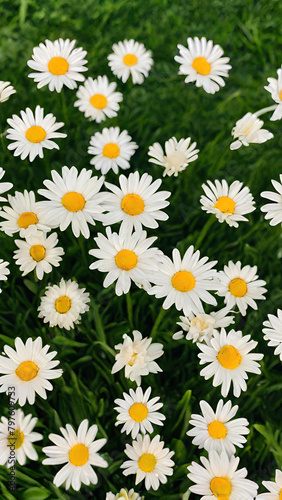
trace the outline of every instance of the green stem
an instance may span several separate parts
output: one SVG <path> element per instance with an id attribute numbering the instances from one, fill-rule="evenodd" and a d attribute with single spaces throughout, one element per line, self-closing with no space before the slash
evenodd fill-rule
<path id="1" fill-rule="evenodd" d="M 164 316 L 166 311 L 165 309 L 161 308 L 159 313 L 153 326 L 151 333 L 151 338 L 155 338 L 158 332 L 157 331 L 160 324 Z"/>
<path id="2" fill-rule="evenodd" d="M 205 237 L 206 235 L 206 234 L 212 225 L 215 219 L 215 215 L 212 214 L 207 221 L 203 227 L 201 232 L 200 233 L 194 248 L 195 248 L 196 251 Z"/>
<path id="3" fill-rule="evenodd" d="M 132 302 L 131 298 L 130 291 L 126 294 L 126 300 L 127 310 L 128 318 L 131 330 L 132 328 L 133 330 L 133 313 Z"/>
<path id="4" fill-rule="evenodd" d="M 270 106 L 262 109 L 254 113 L 257 117 L 263 114 L 268 112 L 273 111 L 277 108 L 278 104 L 277 104 Z"/>
<path id="5" fill-rule="evenodd" d="M 68 111 L 66 103 L 65 95 L 64 90 L 64 88 L 63 87 L 60 93 L 61 98 L 62 112 L 63 110 L 64 124 L 67 125 L 68 125 L 69 118 L 68 117 Z"/>
<path id="6" fill-rule="evenodd" d="M 34 278 L 35 282 L 38 282 L 38 280 L 36 272 L 36 268 L 34 268 Z"/>

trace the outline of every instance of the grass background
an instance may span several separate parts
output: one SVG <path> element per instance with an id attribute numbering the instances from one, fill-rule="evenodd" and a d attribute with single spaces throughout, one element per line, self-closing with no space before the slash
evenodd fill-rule
<path id="1" fill-rule="evenodd" d="M 140 148 L 132 159 L 131 171 L 150 172 L 155 179 L 162 175 L 161 168 L 148 163 L 147 148 L 155 141 L 162 143 L 174 135 L 178 138 L 191 136 L 197 142 L 200 152 L 198 160 L 177 178 L 165 178 L 162 187 L 172 192 L 167 212 L 170 218 L 156 232 L 159 247 L 169 255 L 176 245 L 183 253 L 190 244 L 196 244 L 209 216 L 200 209 L 201 184 L 208 179 L 240 180 L 249 186 L 257 202 L 257 210 L 249 216 L 250 223 L 241 223 L 237 230 L 215 220 L 200 244 L 201 254 L 217 260 L 219 270 L 230 260 L 258 266 L 258 275 L 267 281 L 267 300 L 259 302 L 259 311 L 248 310 L 247 318 L 236 318 L 236 327 L 259 342 L 257 352 L 263 352 L 262 375 L 249 377 L 248 390 L 237 400 L 230 396 L 235 404 L 240 403 L 239 416 L 249 419 L 251 431 L 245 448 L 239 451 L 241 465 L 248 468 L 250 478 L 261 484 L 262 479 L 272 479 L 276 467 L 282 467 L 281 412 L 281 362 L 263 340 L 262 323 L 281 306 L 281 269 L 282 247 L 280 227 L 272 227 L 264 220 L 259 208 L 264 202 L 260 197 L 260 191 L 271 188 L 270 178 L 278 179 L 281 168 L 281 122 L 268 122 L 269 115 L 265 115 L 266 127 L 276 135 L 270 142 L 230 152 L 231 128 L 248 111 L 254 112 L 273 103 L 264 88 L 268 76 L 274 77 L 281 64 L 281 27 L 282 3 L 278 0 L 259 1 L 246 0 L 175 0 L 85 0 L 81 3 L 70 0 L 2 0 L 0 4 L 1 41 L 0 46 L 1 80 L 10 80 L 18 92 L 0 107 L 0 131 L 6 130 L 6 119 L 28 106 L 34 109 L 37 103 L 64 123 L 68 138 L 57 141 L 61 151 L 45 151 L 44 160 L 22 161 L 7 150 L 8 141 L 2 136 L 1 165 L 6 171 L 4 180 L 13 182 L 15 190 L 38 190 L 53 168 L 60 170 L 62 165 L 90 168 L 87 146 L 91 135 L 105 126 L 117 125 L 128 130 Z M 142 388 L 152 385 L 153 396 L 161 396 L 167 420 L 161 434 L 167 446 L 175 451 L 175 473 L 157 492 L 145 492 L 142 483 L 135 490 L 145 493 L 145 499 L 182 500 L 199 498 L 188 492 L 187 465 L 201 455 L 186 434 L 191 412 L 199 413 L 199 401 L 204 398 L 214 407 L 221 396 L 220 390 L 201 378 L 196 346 L 186 341 L 172 341 L 179 315 L 173 307 L 160 319 L 161 302 L 133 286 L 131 290 L 132 318 L 125 297 L 117 298 L 113 287 L 102 289 L 104 274 L 88 270 L 92 260 L 87 251 L 95 245 L 92 238 L 101 227 L 92 228 L 91 239 L 75 239 L 70 228 L 58 237 L 66 252 L 62 265 L 36 284 L 32 274 L 24 278 L 13 262 L 14 241 L 0 233 L 0 257 L 10 261 L 11 274 L 0 298 L 1 333 L 0 343 L 13 346 L 15 337 L 27 338 L 40 336 L 56 350 L 64 372 L 63 377 L 54 381 L 54 389 L 45 401 L 38 397 L 34 406 L 25 405 L 24 411 L 40 417 L 36 430 L 44 435 L 43 446 L 49 444 L 48 433 L 59 432 L 59 426 L 70 423 L 76 428 L 84 417 L 99 425 L 99 436 L 109 439 L 103 450 L 110 468 L 98 470 L 99 483 L 95 486 L 83 487 L 79 493 L 57 488 L 51 483 L 60 466 L 43 466 L 41 446 L 36 446 L 40 459 L 17 469 L 17 491 L 8 491 L 8 476 L 5 467 L 0 467 L 0 492 L 4 500 L 104 499 L 107 491 L 117 492 L 122 486 L 134 486 L 134 476 L 124 477 L 119 467 L 126 458 L 123 451 L 129 439 L 115 427 L 114 399 L 133 386 L 120 372 L 114 376 L 110 374 L 114 359 L 114 346 L 121 340 L 122 334 L 137 329 L 148 337 L 154 327 L 156 339 L 164 344 L 165 355 L 158 361 L 164 373 L 144 378 Z M 118 117 L 99 124 L 87 121 L 73 104 L 76 99 L 75 92 L 64 89 L 61 94 L 52 93 L 46 88 L 39 90 L 27 76 L 30 71 L 26 63 L 31 57 L 32 49 L 47 38 L 53 41 L 59 37 L 73 39 L 88 52 L 88 76 L 106 75 L 115 81 L 106 62 L 113 43 L 131 37 L 143 43 L 152 51 L 155 63 L 149 77 L 142 86 L 118 83 L 118 90 L 125 94 Z M 225 87 L 212 96 L 190 84 L 186 86 L 174 58 L 178 43 L 186 44 L 187 36 L 205 36 L 222 46 L 233 67 Z M 58 282 L 61 277 L 75 279 L 91 293 L 91 308 L 75 331 L 67 332 L 45 326 L 37 317 L 37 309 L 46 284 Z M 2 395 L 1 415 L 7 415 L 8 396 Z M 117 184 L 117 177 L 110 171 L 106 179 Z"/>

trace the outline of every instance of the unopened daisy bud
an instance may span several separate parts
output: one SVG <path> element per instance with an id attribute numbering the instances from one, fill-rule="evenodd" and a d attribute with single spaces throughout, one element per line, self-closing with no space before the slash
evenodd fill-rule
<path id="1" fill-rule="evenodd" d="M 264 122 L 258 118 L 256 114 L 254 114 L 250 113 L 245 114 L 241 119 L 237 121 L 235 126 L 232 130 L 232 135 L 236 140 L 230 145 L 230 149 L 233 150 L 239 149 L 242 145 L 247 146 L 252 143 L 263 143 L 273 138 L 274 136 L 272 133 L 265 129 L 262 129 Z"/>
<path id="2" fill-rule="evenodd" d="M 0 81 L 0 103 L 7 101 L 12 94 L 16 93 L 16 91 L 12 85 L 11 86 L 9 81 L 5 82 L 6 81 Z"/>
<path id="3" fill-rule="evenodd" d="M 178 173 L 186 170 L 187 166 L 198 158 L 199 149 L 195 149 L 197 145 L 194 141 L 190 146 L 191 138 L 189 137 L 185 139 L 183 138 L 179 141 L 174 137 L 165 142 L 165 153 L 162 147 L 158 142 L 149 147 L 148 155 L 151 157 L 148 161 L 165 168 L 164 169 L 163 176 L 178 176 Z"/>

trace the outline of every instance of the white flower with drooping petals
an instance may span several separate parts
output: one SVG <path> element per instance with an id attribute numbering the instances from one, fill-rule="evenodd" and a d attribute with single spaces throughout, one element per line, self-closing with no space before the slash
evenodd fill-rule
<path id="1" fill-rule="evenodd" d="M 0 81 L 0 103 L 7 101 L 12 94 L 16 93 L 16 91 L 12 85 L 11 86 L 9 81 Z"/>
<path id="2" fill-rule="evenodd" d="M 0 182 L 0 195 L 10 190 L 13 186 L 13 184 L 9 182 Z M 0 168 L 0 180 L 2 179 L 5 174 L 5 170 L 1 167 Z M 0 201 L 6 201 L 8 200 L 4 197 L 0 196 Z"/>
<path id="3" fill-rule="evenodd" d="M 178 325 L 182 327 L 187 334 L 185 337 L 188 340 L 192 340 L 194 344 L 196 341 L 200 342 L 204 342 L 208 343 L 213 335 L 214 330 L 218 330 L 219 328 L 226 327 L 234 323 L 234 316 L 229 316 L 230 309 L 226 307 L 216 312 L 212 312 L 209 314 L 204 313 L 195 315 L 194 313 L 190 313 L 188 317 L 184 316 L 180 316 L 180 322 L 177 322 Z M 173 335 L 173 339 L 176 340 L 183 339 L 184 335 L 183 330 L 177 332 Z"/>
<path id="4" fill-rule="evenodd" d="M 10 275 L 10 270 L 8 269 L 9 263 L 10 262 L 5 261 L 2 259 L 0 259 L 0 281 L 6 281 L 8 278 L 9 273 Z M 2 290 L 0 287 L 0 292 L 1 294 Z"/>
<path id="5" fill-rule="evenodd" d="M 268 345 L 271 347 L 275 347 L 274 354 L 279 356 L 282 362 L 282 310 L 278 309 L 277 312 L 277 316 L 268 313 L 268 320 L 263 323 L 264 328 L 261 330 L 264 334 L 264 340 L 268 341 Z"/>
<path id="6" fill-rule="evenodd" d="M 270 191 L 263 191 L 261 194 L 262 197 L 268 199 L 272 202 L 262 206 L 261 209 L 262 212 L 266 212 L 265 219 L 271 221 L 268 223 L 272 226 L 282 223 L 282 174 L 280 174 L 280 182 L 275 180 L 271 179 L 271 182 L 277 193 Z"/>
<path id="7" fill-rule="evenodd" d="M 277 104 L 276 110 L 275 108 L 273 115 L 270 118 L 271 122 L 272 121 L 280 120 L 282 117 L 282 67 L 277 70 L 278 79 L 273 78 L 271 77 L 267 79 L 267 80 L 269 84 L 268 85 L 264 87 L 267 91 L 271 93 L 271 97 Z"/>
<path id="8" fill-rule="evenodd" d="M 80 86 L 76 94 L 78 100 L 74 102 L 74 107 L 78 107 L 79 111 L 83 112 L 85 117 L 93 121 L 99 123 L 107 118 L 112 118 L 117 116 L 117 113 L 120 107 L 119 103 L 123 100 L 123 95 L 119 92 L 115 92 L 117 85 L 115 82 L 109 82 L 107 76 L 99 76 L 94 80 L 90 77 L 85 81 L 84 85 Z"/>
<path id="9" fill-rule="evenodd" d="M 113 44 L 112 48 L 113 52 L 108 57 L 110 67 L 114 75 L 121 79 L 124 84 L 131 74 L 133 84 L 142 84 L 144 81 L 144 76 L 146 79 L 153 64 L 153 60 L 151 56 L 151 52 L 146 49 L 143 43 L 140 43 L 132 39 L 128 40 L 120 41 L 117 43 Z"/>
<path id="10" fill-rule="evenodd" d="M 272 133 L 265 129 L 262 129 L 264 122 L 258 118 L 255 114 L 248 112 L 241 119 L 237 121 L 235 126 L 232 130 L 232 135 L 236 140 L 230 145 L 230 149 L 233 150 L 239 149 L 242 145 L 247 146 L 252 143 L 263 143 L 273 138 L 274 136 Z"/>
<path id="11" fill-rule="evenodd" d="M 197 145 L 194 141 L 190 146 L 191 138 L 189 137 L 185 139 L 183 138 L 178 141 L 174 136 L 165 142 L 165 152 L 160 144 L 156 142 L 151 146 L 149 148 L 148 154 L 151 158 L 148 161 L 161 166 L 165 169 L 162 176 L 178 176 L 178 173 L 186 170 L 187 166 L 198 158 L 199 149 L 195 149 Z"/>
<path id="12" fill-rule="evenodd" d="M 271 493 L 265 493 L 259 494 L 256 498 L 256 500 L 281 500 L 282 488 L 282 471 L 278 469 L 276 469 L 275 474 L 275 482 L 271 481 L 262 481 L 263 486 Z"/>
<path id="13" fill-rule="evenodd" d="M 104 500 L 144 500 L 144 499 L 143 495 L 142 497 L 137 493 L 134 492 L 134 489 L 130 489 L 129 492 L 127 489 L 123 488 L 122 488 L 119 493 L 115 494 L 111 493 L 113 492 L 108 492 L 106 495 L 106 499 Z"/>

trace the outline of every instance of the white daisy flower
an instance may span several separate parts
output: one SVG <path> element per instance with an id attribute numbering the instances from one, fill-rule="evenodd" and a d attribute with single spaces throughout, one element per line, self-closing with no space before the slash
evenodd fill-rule
<path id="1" fill-rule="evenodd" d="M 209 404 L 205 401 L 200 401 L 200 407 L 203 414 L 192 414 L 189 423 L 193 428 L 187 432 L 187 435 L 194 437 L 192 443 L 201 449 L 203 448 L 209 452 L 214 451 L 220 452 L 224 451 L 229 455 L 235 454 L 236 450 L 235 446 L 242 448 L 247 439 L 243 436 L 250 433 L 248 427 L 249 423 L 247 419 L 243 418 L 234 418 L 239 408 L 238 405 L 232 406 L 231 400 L 224 404 L 223 400 L 220 400 L 217 405 L 215 413 Z"/>
<path id="2" fill-rule="evenodd" d="M 0 81 L 0 103 L 7 101 L 12 94 L 16 93 L 16 91 L 12 85 L 11 86 L 9 81 Z"/>
<path id="3" fill-rule="evenodd" d="M 163 414 L 158 412 L 159 409 L 163 407 L 163 404 L 158 402 L 160 398 L 156 397 L 150 400 L 149 399 L 151 392 L 151 387 L 148 387 L 144 394 L 141 387 L 137 387 L 136 391 L 129 389 L 129 394 L 123 393 L 123 399 L 117 399 L 113 402 L 118 406 L 114 408 L 118 413 L 116 425 L 124 424 L 120 432 L 126 432 L 127 435 L 131 433 L 132 438 L 135 439 L 138 433 L 146 434 L 154 431 L 152 424 L 163 426 L 162 420 L 166 418 Z"/>
<path id="4" fill-rule="evenodd" d="M 41 462 L 46 465 L 56 465 L 66 463 L 54 477 L 54 484 L 58 487 L 65 483 L 65 489 L 67 490 L 71 487 L 76 491 L 80 490 L 82 484 L 88 485 L 93 484 L 97 484 L 98 478 L 92 466 L 106 468 L 109 464 L 97 453 L 107 442 L 106 438 L 95 440 L 98 430 L 97 425 L 93 425 L 88 429 L 89 422 L 86 418 L 80 424 L 76 433 L 70 424 L 60 428 L 63 437 L 56 434 L 50 434 L 49 439 L 53 442 L 55 446 L 48 446 L 41 449 L 48 457 Z"/>
<path id="5" fill-rule="evenodd" d="M 262 197 L 268 199 L 273 202 L 262 206 L 261 209 L 262 212 L 266 212 L 265 219 L 270 221 L 270 225 L 273 226 L 282 223 L 282 174 L 280 174 L 280 182 L 275 180 L 271 180 L 271 184 L 272 183 L 277 193 L 270 191 L 263 191 L 261 194 Z"/>
<path id="6" fill-rule="evenodd" d="M 224 266 L 224 271 L 219 271 L 217 278 L 218 282 L 217 295 L 224 297 L 224 301 L 228 308 L 231 309 L 237 305 L 241 314 L 245 317 L 248 306 L 249 306 L 256 310 L 258 307 L 255 300 L 265 300 L 264 293 L 268 291 L 263 286 L 267 283 L 263 280 L 259 280 L 256 274 L 257 270 L 257 266 L 252 267 L 248 265 L 241 268 L 241 262 L 237 260 L 236 264 L 229 260 L 228 266 Z"/>
<path id="7" fill-rule="evenodd" d="M 65 165 L 62 169 L 62 177 L 56 170 L 52 170 L 51 174 L 53 181 L 47 180 L 43 182 L 47 189 L 39 189 L 37 192 L 49 200 L 40 202 L 40 206 L 48 213 L 48 221 L 52 228 L 60 227 L 60 231 L 64 231 L 71 223 L 72 231 L 75 237 L 79 237 L 80 233 L 87 239 L 90 235 L 88 224 L 95 225 L 95 220 L 101 220 L 100 214 L 104 211 L 100 204 L 104 198 L 104 193 L 99 193 L 104 181 L 104 177 L 92 176 L 92 171 L 83 168 L 79 174 L 77 168 L 73 166 L 69 168 Z"/>
<path id="8" fill-rule="evenodd" d="M 204 342 L 208 343 L 213 335 L 214 330 L 218 330 L 219 328 L 226 327 L 234 323 L 234 316 L 229 316 L 230 309 L 226 307 L 216 312 L 212 312 L 209 314 L 201 313 L 203 314 L 198 314 L 190 313 L 188 317 L 184 316 L 180 316 L 180 322 L 177 322 L 177 325 L 181 326 L 183 330 L 187 333 L 185 337 L 188 340 L 192 340 L 193 343 L 198 342 Z M 175 340 L 184 339 L 184 334 L 182 330 L 175 333 L 172 338 Z"/>
<path id="9" fill-rule="evenodd" d="M 150 286 L 151 277 L 151 273 L 158 270 L 159 262 L 162 253 L 158 248 L 150 246 L 155 242 L 158 237 L 153 237 L 147 238 L 147 231 L 137 231 L 132 234 L 120 230 L 118 234 L 111 232 L 111 227 L 106 227 L 106 237 L 100 232 L 94 240 L 99 249 L 90 249 L 89 254 L 99 259 L 90 265 L 90 269 L 97 269 L 101 272 L 106 272 L 108 273 L 104 280 L 103 285 L 106 288 L 116 281 L 115 292 L 118 296 L 128 293 L 132 281 L 138 286 L 148 290 Z"/>
<path id="10" fill-rule="evenodd" d="M 215 451 L 211 451 L 208 459 L 204 457 L 200 457 L 203 466 L 193 461 L 188 468 L 189 473 L 187 477 L 196 484 L 189 487 L 190 491 L 198 495 L 203 495 L 200 500 L 253 500 L 257 493 L 258 485 L 254 482 L 245 478 L 248 472 L 246 468 L 237 470 L 240 459 L 233 455 L 230 457 L 223 451 L 220 455 Z"/>
<path id="11" fill-rule="evenodd" d="M 171 458 L 175 453 L 164 447 L 164 442 L 160 440 L 160 435 L 156 435 L 151 441 L 149 435 L 142 436 L 139 434 L 136 441 L 133 441 L 132 445 L 126 444 L 125 454 L 128 456 L 129 460 L 125 461 L 120 467 L 124 469 L 123 473 L 126 477 L 131 474 L 136 474 L 136 479 L 135 484 L 139 483 L 145 478 L 145 486 L 148 491 L 151 487 L 154 490 L 158 490 L 160 483 L 165 484 L 167 481 L 167 476 L 172 476 L 174 463 Z"/>
<path id="12" fill-rule="evenodd" d="M 271 93 L 271 96 L 273 100 L 277 103 L 277 106 L 273 114 L 270 119 L 272 121 L 280 120 L 282 117 L 282 67 L 277 70 L 278 79 L 272 78 L 271 77 L 267 79 L 269 85 L 268 85 L 264 87 L 267 91 Z"/>
<path id="13" fill-rule="evenodd" d="M 8 145 L 8 149 L 14 151 L 14 156 L 20 156 L 22 161 L 23 160 L 28 157 L 31 162 L 38 156 L 43 159 L 43 148 L 51 150 L 60 148 L 52 139 L 57 138 L 65 138 L 67 134 L 57 132 L 57 130 L 64 126 L 64 122 L 56 122 L 56 117 L 50 113 L 44 116 L 44 109 L 39 106 L 36 106 L 34 114 L 29 107 L 25 111 L 21 111 L 21 118 L 17 115 L 14 114 L 11 119 L 6 120 L 11 127 L 7 131 L 7 139 L 14 141 Z"/>
<path id="14" fill-rule="evenodd" d="M 80 86 L 76 94 L 78 100 L 74 102 L 74 106 L 79 108 L 80 111 L 84 113 L 84 116 L 90 120 L 95 121 L 99 123 L 107 118 L 112 118 L 117 116 L 117 113 L 120 107 L 119 103 L 124 99 L 121 93 L 115 91 L 117 86 L 116 82 L 109 82 L 107 76 L 99 76 L 94 80 L 90 77 L 85 81 L 84 85 Z"/>
<path id="15" fill-rule="evenodd" d="M 111 373 L 113 374 L 125 368 L 125 377 L 130 379 L 131 381 L 135 381 L 139 387 L 141 383 L 141 376 L 145 376 L 151 373 L 155 373 L 162 372 L 162 370 L 154 360 L 162 356 L 164 352 L 163 349 L 163 345 L 159 343 L 152 343 L 152 338 L 146 337 L 142 338 L 142 334 L 138 331 L 134 329 L 133 334 L 133 340 L 126 334 L 123 335 L 123 342 L 115 346 L 115 349 L 120 351 L 115 357 L 115 363 L 113 366 Z"/>
<path id="16" fill-rule="evenodd" d="M 275 482 L 271 481 L 262 481 L 263 486 L 271 493 L 265 493 L 259 494 L 256 498 L 256 500 L 281 500 L 282 494 L 282 471 L 278 469 L 275 472 Z"/>
<path id="17" fill-rule="evenodd" d="M 220 333 L 214 330 L 214 338 L 211 339 L 209 345 L 198 343 L 197 345 L 202 352 L 198 354 L 201 365 L 208 363 L 206 367 L 201 370 L 200 375 L 207 380 L 213 377 L 213 386 L 216 387 L 222 384 L 221 391 L 222 396 L 226 397 L 230 389 L 231 381 L 233 384 L 233 393 L 235 397 L 239 397 L 242 391 L 247 391 L 246 379 L 248 379 L 247 372 L 261 374 L 260 366 L 257 361 L 263 359 L 263 354 L 255 353 L 250 353 L 258 344 L 256 341 L 252 340 L 250 335 L 243 336 L 241 331 L 232 330 L 227 334 L 223 327 Z"/>
<path id="18" fill-rule="evenodd" d="M 0 195 L 10 190 L 13 186 L 13 184 L 9 182 L 0 182 Z M 5 171 L 1 166 L 0 168 L 0 180 L 2 179 L 5 173 Z M 4 197 L 0 196 L 0 201 L 6 201 L 8 200 Z"/>
<path id="19" fill-rule="evenodd" d="M 108 492 L 106 495 L 106 500 L 144 500 L 144 499 L 143 495 L 142 497 L 137 493 L 134 492 L 134 489 L 130 489 L 129 492 L 127 489 L 123 488 L 122 488 L 119 493 L 115 494 L 111 493 L 113 492 Z"/>
<path id="20" fill-rule="evenodd" d="M 241 119 L 237 121 L 235 126 L 232 130 L 232 135 L 236 140 L 230 146 L 231 150 L 239 149 L 242 145 L 247 146 L 252 143 L 263 143 L 273 138 L 274 136 L 272 133 L 265 129 L 261 129 L 264 124 L 262 120 L 258 119 L 257 115 L 250 113 L 245 114 Z"/>
<path id="21" fill-rule="evenodd" d="M 74 48 L 76 40 L 71 41 L 68 39 L 64 40 L 61 38 L 52 42 L 49 40 L 45 40 L 45 44 L 41 43 L 33 49 L 32 59 L 27 61 L 27 65 L 36 72 L 30 73 L 28 77 L 33 78 L 34 82 L 38 83 L 37 87 L 41 88 L 48 85 L 50 91 L 54 91 L 61 92 L 63 85 L 72 90 L 77 87 L 77 81 L 82 82 L 86 78 L 80 73 L 87 71 L 85 65 L 87 62 L 84 58 L 88 53 L 81 48 Z"/>
<path id="22" fill-rule="evenodd" d="M 200 202 L 204 211 L 215 214 L 220 223 L 225 222 L 230 226 L 237 227 L 239 226 L 238 221 L 248 221 L 248 218 L 243 216 L 256 210 L 254 206 L 255 202 L 251 193 L 248 187 L 243 187 L 243 182 L 235 181 L 229 186 L 225 179 L 221 181 L 217 180 L 213 183 L 208 180 L 207 184 L 201 184 L 205 194 L 201 196 Z"/>
<path id="23" fill-rule="evenodd" d="M 214 45 L 212 40 L 207 41 L 205 37 L 200 38 L 196 37 L 193 40 L 190 36 L 187 40 L 188 48 L 187 48 L 180 44 L 177 45 L 181 56 L 175 56 L 174 59 L 180 64 L 179 75 L 187 75 L 185 79 L 185 83 L 195 82 L 196 87 L 202 87 L 208 93 L 213 94 L 221 89 L 219 88 L 226 85 L 222 77 L 228 77 L 228 71 L 233 67 L 227 63 L 231 60 L 227 57 L 221 57 L 224 53 L 223 49 L 218 44 Z"/>
<path id="24" fill-rule="evenodd" d="M 277 316 L 268 313 L 268 320 L 263 323 L 264 328 L 261 330 L 264 334 L 264 340 L 268 341 L 268 345 L 271 347 L 275 347 L 274 354 L 279 356 L 282 362 L 282 310 L 278 309 L 277 312 Z"/>
<path id="25" fill-rule="evenodd" d="M 9 263 L 10 262 L 5 261 L 2 259 L 0 259 L 0 281 L 6 281 L 8 278 L 9 273 L 10 275 L 10 270 L 8 269 Z M 0 292 L 1 294 L 2 290 L 0 287 Z"/>
<path id="26" fill-rule="evenodd" d="M 195 149 L 197 145 L 194 141 L 190 146 L 191 138 L 189 137 L 183 140 L 183 138 L 178 141 L 174 136 L 165 142 L 165 153 L 162 147 L 158 142 L 149 147 L 148 155 L 150 156 L 149 162 L 162 166 L 165 169 L 162 176 L 178 176 L 178 173 L 186 170 L 187 166 L 198 158 L 199 149 Z"/>
<path id="27" fill-rule="evenodd" d="M 148 290 L 149 295 L 154 295 L 158 298 L 166 297 L 162 307 L 167 310 L 174 304 L 177 310 L 183 310 L 187 317 L 192 311 L 196 314 L 200 313 L 204 313 L 202 302 L 216 306 L 216 299 L 210 294 L 208 290 L 215 290 L 214 279 L 218 271 L 211 269 L 218 261 L 208 262 L 208 257 L 204 257 L 200 259 L 200 254 L 199 249 L 194 253 L 194 247 L 190 246 L 185 253 L 182 260 L 178 249 L 174 249 L 172 253 L 173 261 L 164 255 L 160 256 L 159 271 L 150 273 L 150 281 L 156 285 Z"/>
<path id="28" fill-rule="evenodd" d="M 9 237 L 18 232 L 21 238 L 34 234 L 39 230 L 47 232 L 50 228 L 47 223 L 45 211 L 40 207 L 40 203 L 35 201 L 35 195 L 33 191 L 24 190 L 24 194 L 16 191 L 14 196 L 8 195 L 8 199 L 10 206 L 4 206 L 2 212 L 1 210 L 0 215 L 5 221 L 0 222 L 0 227 Z"/>
<path id="29" fill-rule="evenodd" d="M 58 368 L 54 369 L 59 364 L 59 360 L 52 360 L 58 352 L 54 351 L 48 353 L 50 346 L 46 345 L 42 348 L 42 337 L 37 337 L 33 342 L 32 338 L 28 338 L 25 344 L 18 336 L 15 340 L 15 350 L 5 344 L 4 351 L 7 356 L 0 356 L 0 372 L 2 375 L 0 378 L 0 392 L 7 392 L 9 387 L 15 387 L 15 395 L 12 396 L 16 403 L 17 399 L 21 407 L 27 402 L 33 406 L 35 399 L 35 393 L 39 394 L 43 399 L 47 399 L 46 390 L 52 390 L 53 387 L 49 380 L 61 377 L 63 370 Z"/>
<path id="30" fill-rule="evenodd" d="M 32 414 L 24 415 L 24 412 L 18 408 L 10 418 L 2 417 L 0 424 L 0 465 L 6 465 L 8 468 L 14 465 L 14 460 L 11 460 L 11 451 L 14 450 L 13 458 L 21 465 L 25 465 L 27 457 L 31 460 L 38 460 L 38 455 L 33 445 L 34 442 L 42 439 L 43 435 L 36 432 L 32 432 L 36 424 L 38 419 L 32 417 Z"/>
<path id="31" fill-rule="evenodd" d="M 114 75 L 121 79 L 123 83 L 126 82 L 131 75 L 133 84 L 141 84 L 144 82 L 144 78 L 147 78 L 150 70 L 153 64 L 153 60 L 151 56 L 151 51 L 146 50 L 144 44 L 131 39 L 129 40 L 120 41 L 112 46 L 113 53 L 108 56 L 109 65 Z"/>
<path id="32" fill-rule="evenodd" d="M 85 288 L 80 289 L 76 282 L 70 280 L 66 281 L 62 278 L 59 285 L 48 285 L 46 288 L 45 295 L 41 298 L 41 302 L 38 308 L 39 313 L 38 317 L 43 319 L 44 323 L 49 322 L 50 327 L 58 326 L 69 330 L 81 321 L 81 314 L 82 314 L 89 310 L 88 302 L 90 302 L 89 293 L 85 292 Z"/>
<path id="33" fill-rule="evenodd" d="M 108 128 L 104 128 L 101 132 L 97 132 L 90 138 L 90 146 L 88 149 L 88 153 L 95 156 L 89 161 L 94 166 L 96 170 L 101 170 L 101 172 L 104 176 L 111 168 L 117 175 L 120 168 L 124 170 L 130 168 L 129 160 L 138 148 L 137 144 L 130 139 L 132 139 L 126 130 L 120 131 L 120 127 L 112 127 Z"/>
<path id="34" fill-rule="evenodd" d="M 129 174 L 128 179 L 123 175 L 119 175 L 119 180 L 120 188 L 113 184 L 105 182 L 105 186 L 113 193 L 105 193 L 103 205 L 104 209 L 109 212 L 103 216 L 103 224 L 107 226 L 118 222 L 122 222 L 120 227 L 130 234 L 134 228 L 137 232 L 142 230 L 142 226 L 156 229 L 159 225 L 157 221 L 162 220 L 164 221 L 168 219 L 168 215 L 161 210 L 169 205 L 169 202 L 165 200 L 172 194 L 168 191 L 158 191 L 162 183 L 161 178 L 154 181 L 152 177 L 145 172 L 140 178 L 139 171 Z"/>
<path id="35" fill-rule="evenodd" d="M 52 270 L 52 266 L 58 267 L 64 253 L 63 247 L 56 247 L 58 242 L 57 233 L 53 233 L 47 237 L 45 233 L 37 230 L 37 233 L 29 236 L 24 240 L 14 240 L 19 250 L 15 250 L 14 255 L 14 259 L 16 259 L 16 264 L 20 266 L 20 271 L 23 272 L 22 276 L 24 276 L 35 269 L 36 275 L 40 281 L 43 277 L 44 273 L 50 273 Z"/>

